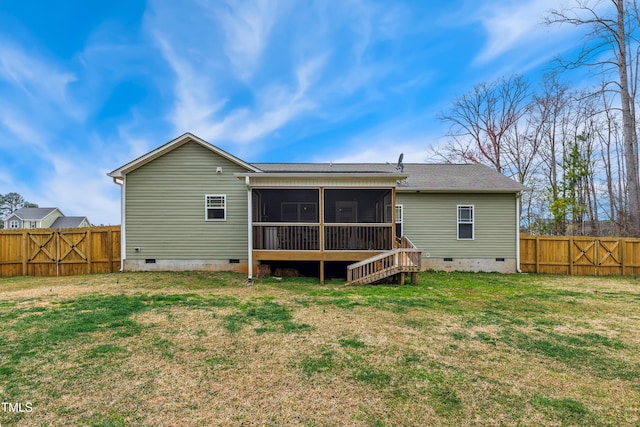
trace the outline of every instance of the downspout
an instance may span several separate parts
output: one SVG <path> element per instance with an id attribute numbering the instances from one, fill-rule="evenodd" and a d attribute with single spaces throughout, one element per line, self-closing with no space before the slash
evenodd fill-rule
<path id="1" fill-rule="evenodd" d="M 516 269 L 517 273 L 522 273 L 520 266 L 520 202 L 522 193 L 520 192 L 516 194 Z"/>
<path id="2" fill-rule="evenodd" d="M 247 188 L 247 211 L 248 233 L 248 272 L 247 285 L 251 285 L 253 282 L 252 274 L 253 276 L 253 257 L 252 250 L 253 246 L 252 213 L 252 192 L 250 182 L 250 177 L 246 175 L 245 181 Z"/>
<path id="3" fill-rule="evenodd" d="M 125 194 L 125 178 L 123 177 L 120 183 L 117 178 L 113 176 L 113 182 L 121 187 L 121 250 L 121 263 L 120 272 L 124 272 L 124 263 L 126 255 L 126 243 L 125 220 L 125 205 L 126 201 Z"/>

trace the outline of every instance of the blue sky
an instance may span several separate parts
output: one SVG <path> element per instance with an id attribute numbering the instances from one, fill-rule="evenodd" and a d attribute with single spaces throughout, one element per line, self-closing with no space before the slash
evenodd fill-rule
<path id="1" fill-rule="evenodd" d="M 342 0 L 256 0 L 229 1 L 119 0 L 104 1 L 64 0 L 60 2 L 0 0 L 0 193 L 17 192 L 42 207 L 58 207 L 67 215 L 86 215 L 94 224 L 120 224 L 120 193 L 106 173 L 188 131 L 249 162 L 290 161 L 352 161 L 395 162 L 402 151 L 406 163 L 427 161 L 429 149 L 443 142 L 446 129 L 437 117 L 457 97 L 469 91 L 477 83 L 517 73 L 537 79 L 555 56 L 579 46 L 581 35 L 569 27 L 548 28 L 541 24 L 545 11 L 557 5 L 557 0 L 430 1 Z"/>

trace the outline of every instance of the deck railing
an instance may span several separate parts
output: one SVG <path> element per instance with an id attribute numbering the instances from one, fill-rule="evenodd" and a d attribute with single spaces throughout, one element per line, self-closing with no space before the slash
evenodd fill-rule
<path id="1" fill-rule="evenodd" d="M 320 240 L 321 226 L 317 224 L 284 223 L 254 223 L 253 228 L 253 250 L 281 250 L 304 251 L 315 251 L 320 250 Z M 329 251 L 340 250 L 360 251 L 367 250 L 389 250 L 393 248 L 393 224 L 356 224 L 350 223 L 348 224 L 336 224 L 324 225 L 324 249 Z"/>
<path id="2" fill-rule="evenodd" d="M 413 243 L 409 238 L 405 236 L 400 236 L 402 237 L 396 237 L 396 246 L 397 248 L 410 249 L 416 249 L 416 247 Z"/>
<path id="3" fill-rule="evenodd" d="M 261 223 L 253 226 L 253 246 L 254 250 L 282 250 L 305 251 L 320 250 L 319 233 L 320 226 L 316 224 L 288 224 L 284 225 L 281 223 Z"/>
<path id="4" fill-rule="evenodd" d="M 371 224 L 360 224 L 335 224 L 325 225 L 325 250 L 388 250 L 393 248 L 393 228 L 392 224 L 381 224 L 377 223 Z"/>

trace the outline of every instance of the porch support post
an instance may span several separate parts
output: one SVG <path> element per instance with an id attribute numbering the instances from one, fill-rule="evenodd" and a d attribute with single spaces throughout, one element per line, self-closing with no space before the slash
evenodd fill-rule
<path id="1" fill-rule="evenodd" d="M 396 202 L 397 204 L 396 197 L 396 186 L 392 186 L 392 205 L 391 210 L 392 214 L 391 223 L 392 226 L 391 231 L 391 240 L 392 238 L 391 246 L 392 247 L 388 249 L 392 249 L 396 248 Z"/>
<path id="2" fill-rule="evenodd" d="M 325 255 L 325 238 L 324 215 L 324 189 L 322 186 L 318 188 L 319 196 L 319 247 L 321 254 L 322 259 L 319 262 L 319 274 L 320 284 L 323 285 L 325 280 L 325 263 L 324 259 Z"/>
<path id="3" fill-rule="evenodd" d="M 247 211 L 248 233 L 248 275 L 247 282 L 249 285 L 252 281 L 253 269 L 253 245 L 252 212 L 252 192 L 250 182 L 250 177 L 246 175 L 245 180 L 247 188 Z"/>
<path id="4" fill-rule="evenodd" d="M 320 251 L 324 254 L 325 248 L 325 244 L 324 209 L 324 190 L 323 186 L 318 188 L 319 194 L 319 247 Z"/>

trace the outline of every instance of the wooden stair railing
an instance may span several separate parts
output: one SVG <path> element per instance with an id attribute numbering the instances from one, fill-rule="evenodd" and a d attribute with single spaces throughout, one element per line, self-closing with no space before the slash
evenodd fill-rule
<path id="1" fill-rule="evenodd" d="M 416 248 L 414 244 L 407 238 L 404 235 L 401 239 L 397 239 L 395 249 L 379 254 L 365 260 L 352 264 L 347 267 L 347 285 L 372 283 L 395 275 L 400 274 L 400 282 L 404 284 L 404 277 L 405 273 L 410 273 L 412 283 L 416 283 L 417 273 L 421 268 L 421 263 L 422 251 Z"/>

